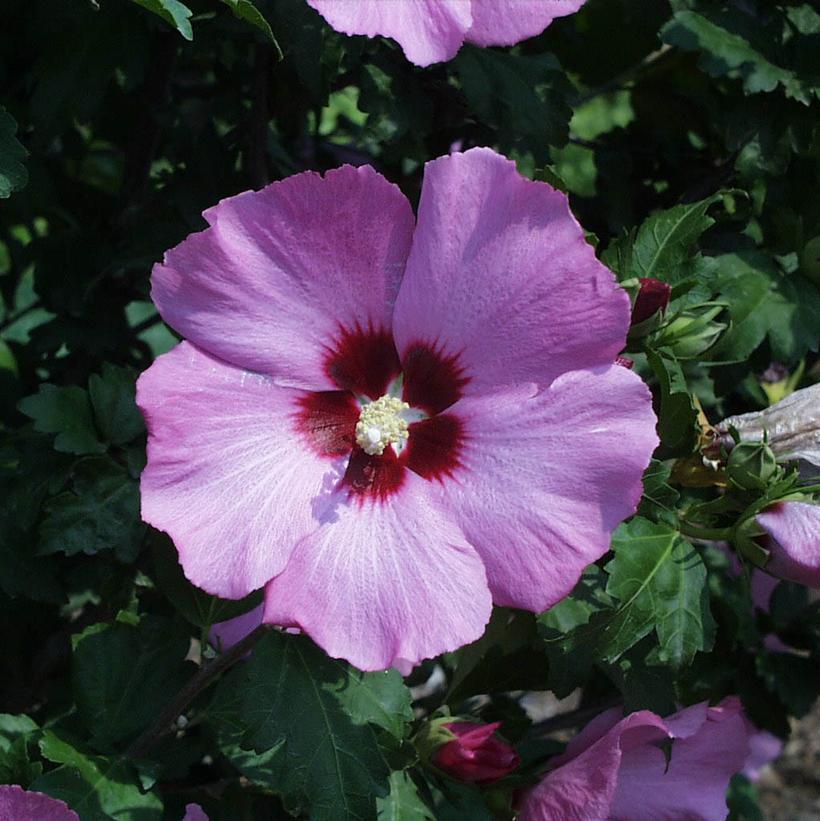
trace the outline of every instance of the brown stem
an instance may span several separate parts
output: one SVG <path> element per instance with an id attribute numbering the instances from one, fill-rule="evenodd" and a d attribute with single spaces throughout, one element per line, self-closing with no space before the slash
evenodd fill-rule
<path id="1" fill-rule="evenodd" d="M 172 730 L 172 725 L 193 699 L 248 653 L 252 648 L 271 629 L 266 625 L 261 625 L 243 639 L 213 661 L 199 670 L 160 714 L 151 726 L 136 739 L 125 752 L 126 757 L 135 759 L 143 757 L 153 745 Z"/>

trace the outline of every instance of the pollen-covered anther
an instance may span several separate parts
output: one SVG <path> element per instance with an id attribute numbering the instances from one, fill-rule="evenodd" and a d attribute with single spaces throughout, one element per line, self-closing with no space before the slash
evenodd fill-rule
<path id="1" fill-rule="evenodd" d="M 357 444 L 369 455 L 381 455 L 387 446 L 392 444 L 397 451 L 403 447 L 409 437 L 408 422 L 401 414 L 409 409 L 409 404 L 394 396 L 385 395 L 363 407 L 355 429 Z"/>

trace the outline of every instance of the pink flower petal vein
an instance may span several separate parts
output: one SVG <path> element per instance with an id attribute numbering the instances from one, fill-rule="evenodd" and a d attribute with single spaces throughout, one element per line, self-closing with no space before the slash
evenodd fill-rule
<path id="1" fill-rule="evenodd" d="M 204 214 L 210 226 L 167 253 L 152 276 L 152 296 L 162 317 L 187 340 L 159 359 L 139 378 L 138 399 L 149 429 L 148 463 L 141 480 L 143 519 L 172 536 L 188 579 L 213 594 L 236 599 L 265 586 L 264 622 L 303 629 L 329 653 L 368 671 L 417 662 L 473 641 L 483 633 L 493 603 L 541 611 L 568 595 L 585 567 L 608 551 L 611 531 L 634 511 L 641 494 L 641 476 L 657 443 L 649 392 L 638 376 L 614 363 L 627 335 L 630 300 L 587 243 L 562 193 L 519 176 L 513 163 L 488 149 L 474 149 L 427 164 L 417 220 L 403 194 L 370 167 L 301 174 L 222 202 Z"/>

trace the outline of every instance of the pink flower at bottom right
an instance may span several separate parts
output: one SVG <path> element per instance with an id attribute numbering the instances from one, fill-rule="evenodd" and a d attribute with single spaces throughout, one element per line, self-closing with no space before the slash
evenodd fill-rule
<path id="1" fill-rule="evenodd" d="M 751 743 L 757 732 L 745 716 L 738 698 L 730 696 L 712 708 L 705 702 L 685 708 L 664 719 L 647 710 L 633 713 L 624 718 L 619 707 L 608 711 L 591 721 L 568 745 L 539 783 L 524 794 L 520 803 L 520 821 L 711 821 L 727 817 L 726 792 L 731 777 L 742 770 L 753 753 Z M 669 763 L 659 743 L 669 740 L 673 741 Z"/>

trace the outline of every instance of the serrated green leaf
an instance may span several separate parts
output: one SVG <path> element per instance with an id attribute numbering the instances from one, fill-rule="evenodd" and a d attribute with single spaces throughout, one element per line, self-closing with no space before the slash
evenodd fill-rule
<path id="1" fill-rule="evenodd" d="M 690 663 L 696 652 L 710 649 L 713 641 L 714 625 L 709 609 L 706 582 L 706 570 L 699 553 L 670 526 L 638 517 L 620 526 L 613 536 L 612 547 L 616 557 L 605 567 L 609 575 L 606 591 L 620 602 L 615 616 L 606 623 L 598 643 L 599 653 L 604 660 L 613 662 L 655 628 L 659 641 L 658 662 L 680 668 Z"/>
<path id="2" fill-rule="evenodd" d="M 71 740 L 55 731 L 46 730 L 39 744 L 42 755 L 49 761 L 61 765 L 39 777 L 30 785 L 30 789 L 45 793 L 66 802 L 85 821 L 110 821 L 114 819 L 138 818 L 142 821 L 161 821 L 163 807 L 162 802 L 153 791 L 142 792 L 136 772 L 124 760 L 106 758 L 85 753 Z"/>
<path id="3" fill-rule="evenodd" d="M 115 745 L 130 739 L 147 726 L 194 672 L 193 665 L 184 661 L 191 641 L 188 633 L 169 620 L 155 616 L 144 616 L 136 626 L 121 622 L 94 625 L 73 637 L 73 658 L 72 681 L 77 708 L 97 749 L 108 752 Z"/>
<path id="4" fill-rule="evenodd" d="M 139 552 L 146 528 L 139 515 L 139 484 L 119 465 L 109 458 L 89 458 L 79 462 L 74 469 L 71 490 L 60 494 L 47 501 L 44 506 L 45 517 L 40 526 L 40 554 L 63 553 L 71 556 L 80 553 L 92 554 L 112 549 L 119 560 L 126 562 L 134 561 Z"/>
<path id="5" fill-rule="evenodd" d="M 27 151 L 16 138 L 17 124 L 4 108 L 0 105 L 0 198 L 8 198 L 12 193 L 25 187 L 28 180 L 28 173 L 22 161 L 27 157 Z"/>
<path id="6" fill-rule="evenodd" d="M 220 686 L 215 701 L 232 700 L 231 692 L 239 692 L 238 715 L 233 720 L 246 728 L 246 744 L 261 752 L 278 749 L 269 766 L 273 781 L 270 786 L 282 794 L 290 811 L 310 807 L 310 817 L 319 821 L 342 819 L 373 819 L 376 797 L 388 795 L 388 780 L 391 769 L 385 756 L 404 738 L 411 715 L 409 692 L 396 671 L 363 673 L 338 660 L 330 659 L 306 638 L 272 632 L 256 647 L 248 664 L 228 677 Z M 225 720 L 225 710 L 215 718 L 217 725 Z"/>
<path id="7" fill-rule="evenodd" d="M 658 432 L 662 443 L 669 453 L 684 454 L 690 452 L 693 446 L 696 428 L 697 412 L 680 365 L 672 353 L 665 349 L 647 352 L 647 360 L 659 381 L 660 389 L 660 410 L 658 422 Z"/>
<path id="8" fill-rule="evenodd" d="M 139 5 L 159 16 L 173 27 L 187 40 L 193 40 L 193 33 L 190 21 L 193 12 L 185 5 L 177 0 L 131 0 Z"/>
<path id="9" fill-rule="evenodd" d="M 97 428 L 106 441 L 115 445 L 123 445 L 140 435 L 145 429 L 142 417 L 136 405 L 134 375 L 126 369 L 105 362 L 101 374 L 93 374 L 89 379 L 89 392 Z"/>
<path id="10" fill-rule="evenodd" d="M 99 440 L 93 422 L 91 406 L 86 392 L 77 386 L 61 387 L 49 384 L 43 384 L 36 395 L 29 396 L 20 401 L 18 406 L 21 412 L 33 419 L 35 430 L 44 433 L 57 434 L 53 445 L 57 451 L 79 455 L 101 453 L 105 451 L 105 446 Z"/>
<path id="11" fill-rule="evenodd" d="M 710 207 L 722 197 L 717 194 L 698 202 L 681 205 L 654 214 L 644 221 L 638 231 L 629 258 L 629 277 L 652 277 L 675 285 L 689 272 L 683 265 L 690 257 L 694 245 L 703 233 L 715 223 L 707 213 Z"/>
<path id="12" fill-rule="evenodd" d="M 668 482 L 672 472 L 672 464 L 652 459 L 643 476 L 644 489 L 639 510 L 640 515 L 658 521 L 666 521 L 670 524 L 675 524 L 677 520 L 677 513 L 675 507 L 680 495 Z"/>
<path id="13" fill-rule="evenodd" d="M 390 774 L 389 780 L 390 790 L 388 795 L 383 797 L 377 797 L 376 801 L 377 817 L 378 821 L 435 821 L 435 817 L 430 809 L 421 798 L 417 787 L 407 771 L 396 771 Z"/>
<path id="14" fill-rule="evenodd" d="M 273 45 L 276 51 L 278 60 L 283 59 L 283 54 L 270 25 L 263 15 L 250 0 L 222 0 L 223 3 L 229 7 L 237 18 L 249 23 L 261 31 L 270 41 Z"/>
<path id="15" fill-rule="evenodd" d="M 701 52 L 700 66 L 712 76 L 729 76 L 741 78 L 747 93 L 770 92 L 782 85 L 787 95 L 804 103 L 810 101 L 810 92 L 792 68 L 786 62 L 787 56 L 782 47 L 784 20 L 781 12 L 777 12 L 766 22 L 762 17 L 745 13 L 737 9 L 704 7 L 697 10 L 679 10 L 661 30 L 661 38 L 666 42 L 686 50 Z"/>

